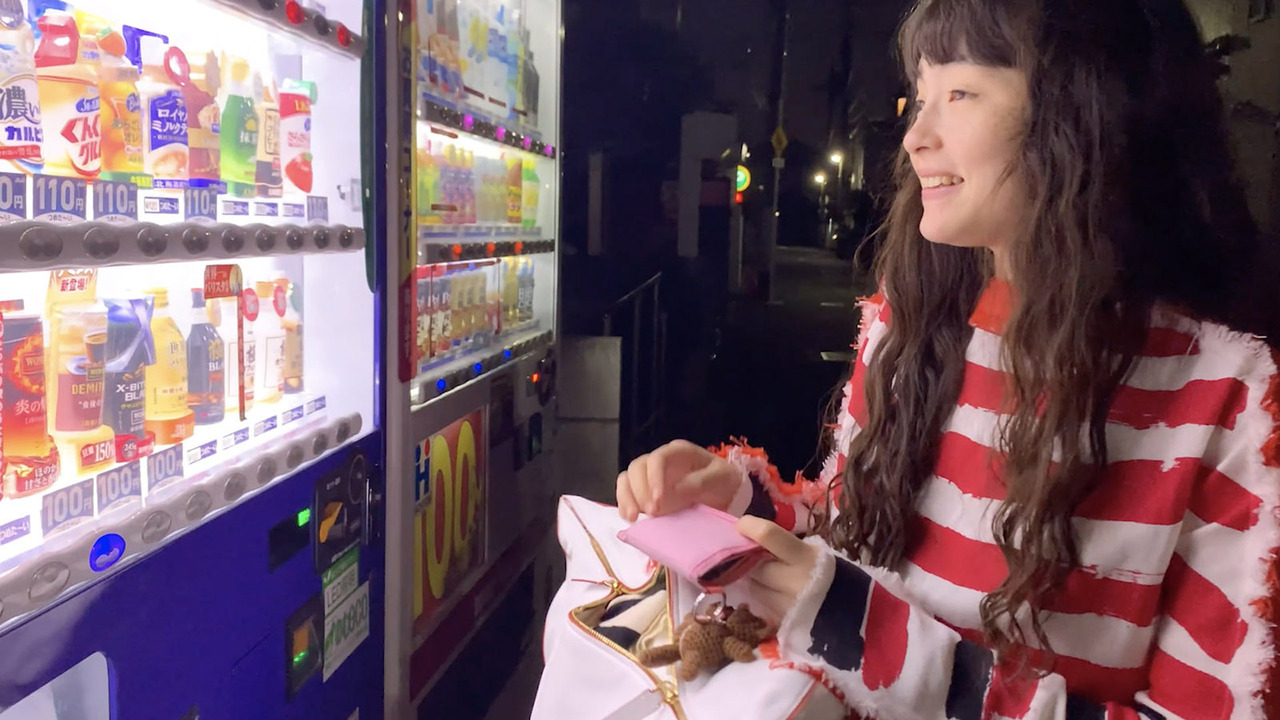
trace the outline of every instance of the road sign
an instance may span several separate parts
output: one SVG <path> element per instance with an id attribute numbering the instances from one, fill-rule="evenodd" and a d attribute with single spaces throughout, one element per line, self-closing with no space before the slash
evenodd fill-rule
<path id="1" fill-rule="evenodd" d="M 775 130 L 771 137 L 771 143 L 777 157 L 782 157 L 789 142 L 785 132 L 780 125 Z"/>

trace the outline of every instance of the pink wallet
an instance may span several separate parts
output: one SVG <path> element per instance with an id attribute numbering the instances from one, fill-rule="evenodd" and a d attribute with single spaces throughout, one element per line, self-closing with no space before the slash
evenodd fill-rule
<path id="1" fill-rule="evenodd" d="M 697 505 L 689 509 L 670 515 L 641 519 L 617 534 L 619 539 L 635 547 L 677 574 L 709 591 L 717 591 L 747 575 L 758 563 L 769 557 L 769 553 L 760 545 L 740 534 L 736 529 L 737 517 L 704 505 Z"/>

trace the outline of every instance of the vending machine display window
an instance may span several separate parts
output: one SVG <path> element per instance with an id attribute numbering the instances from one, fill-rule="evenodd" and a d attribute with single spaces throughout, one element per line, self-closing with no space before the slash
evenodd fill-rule
<path id="1" fill-rule="evenodd" d="M 369 433 L 375 426 L 375 297 L 365 273 L 366 232 L 360 111 L 362 2 L 289 3 L 306 23 L 295 23 L 294 12 L 253 2 L 186 0 L 142 3 L 113 0 L 11 0 L 0 4 L 0 532 L 0 631 L 77 587 L 123 566 L 332 451 Z"/>

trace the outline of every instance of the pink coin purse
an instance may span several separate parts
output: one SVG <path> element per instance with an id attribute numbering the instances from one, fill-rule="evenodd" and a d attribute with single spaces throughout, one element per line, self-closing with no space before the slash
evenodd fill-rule
<path id="1" fill-rule="evenodd" d="M 758 564 L 771 556 L 762 546 L 740 534 L 736 529 L 737 517 L 704 505 L 697 505 L 689 509 L 666 516 L 644 518 L 618 533 L 618 538 L 638 549 L 673 572 L 712 593 L 744 577 Z"/>

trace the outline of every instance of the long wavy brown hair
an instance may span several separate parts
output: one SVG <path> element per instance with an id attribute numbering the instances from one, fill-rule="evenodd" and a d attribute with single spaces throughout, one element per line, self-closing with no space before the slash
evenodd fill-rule
<path id="1" fill-rule="evenodd" d="M 1031 106 L 1019 153 L 1005 180 L 1024 184 L 1030 202 L 1009 251 L 1014 308 L 1002 338 L 1010 413 L 1002 419 L 996 452 L 1007 494 L 993 521 L 994 535 L 1008 565 L 1008 578 L 981 602 L 984 633 L 1003 661 L 1019 656 L 1018 649 L 1035 643 L 1053 654 L 1042 626 L 1043 608 L 1079 558 L 1071 515 L 1100 482 L 1108 457 L 1105 424 L 1112 398 L 1140 351 L 1152 307 L 1164 302 L 1199 317 L 1228 321 L 1225 301 L 1236 262 L 1249 256 L 1256 233 L 1233 177 L 1220 97 L 1193 18 L 1180 0 L 920 0 L 902 24 L 898 49 L 910 86 L 922 58 L 934 65 L 957 61 L 1024 70 L 1029 81 Z M 897 161 L 897 185 L 875 271 L 893 315 L 868 367 L 865 389 L 868 420 L 849 447 L 838 513 L 824 531 L 835 546 L 875 565 L 895 569 L 910 552 L 917 531 L 917 501 L 935 466 L 944 427 L 958 400 L 971 332 L 968 320 L 993 270 L 988 251 L 933 244 L 920 236 L 921 185 L 903 151 Z M 1037 642 L 1027 642 L 1026 618 Z"/>

